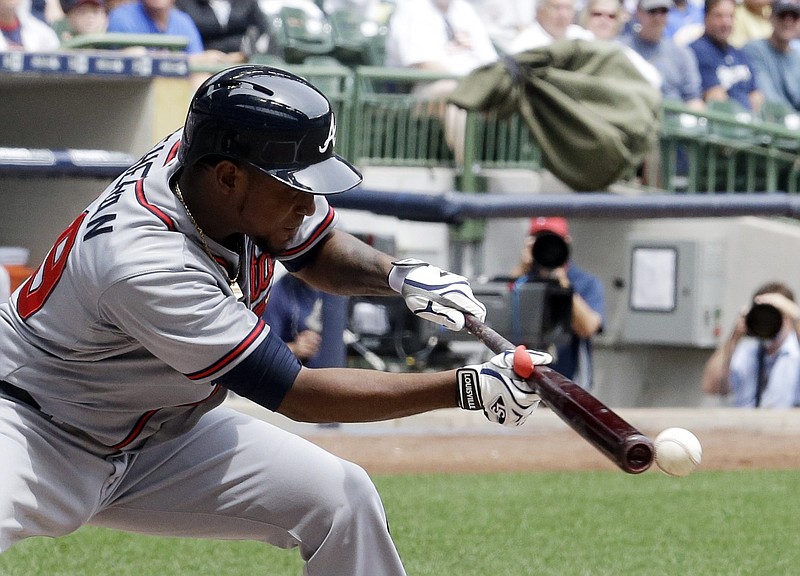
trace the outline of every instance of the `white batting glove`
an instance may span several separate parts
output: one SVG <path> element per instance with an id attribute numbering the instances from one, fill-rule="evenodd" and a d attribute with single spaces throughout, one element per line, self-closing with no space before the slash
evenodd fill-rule
<path id="1" fill-rule="evenodd" d="M 520 426 L 541 402 L 539 397 L 525 379 L 514 372 L 514 351 L 510 350 L 497 355 L 482 365 L 470 365 L 457 370 L 457 379 L 460 407 L 466 410 L 482 410 L 489 421 L 510 427 Z M 527 349 L 534 366 L 549 364 L 553 359 L 550 354 Z"/>
<path id="2" fill-rule="evenodd" d="M 469 313 L 483 321 L 486 315 L 486 308 L 474 295 L 467 279 L 460 275 L 448 272 L 417 259 L 406 259 L 391 263 L 393 267 L 389 275 L 389 285 L 404 297 L 407 306 L 415 315 L 455 331 L 460 331 L 464 326 L 464 313 Z"/>

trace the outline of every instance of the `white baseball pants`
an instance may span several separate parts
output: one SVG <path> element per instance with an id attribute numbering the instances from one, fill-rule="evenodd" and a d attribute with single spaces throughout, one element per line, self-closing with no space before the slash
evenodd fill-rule
<path id="1" fill-rule="evenodd" d="M 364 470 L 325 451 L 295 435 L 223 406 L 208 412 L 188 433 L 134 453 L 107 457 L 90 453 L 74 438 L 33 409 L 0 396 L 0 553 L 26 537 L 38 535 L 59 537 L 88 524 L 147 534 L 220 539 L 260 540 L 282 548 L 297 547 L 305 563 L 306 576 L 400 576 L 406 574 L 389 533 L 380 497 Z"/>

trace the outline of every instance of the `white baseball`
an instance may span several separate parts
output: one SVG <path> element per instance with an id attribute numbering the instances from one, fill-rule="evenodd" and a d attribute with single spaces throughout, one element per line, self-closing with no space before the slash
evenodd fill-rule
<path id="1" fill-rule="evenodd" d="M 673 427 L 664 430 L 657 436 L 654 443 L 656 464 L 665 473 L 671 476 L 682 477 L 688 475 L 700 464 L 702 457 L 702 447 L 696 436 L 686 429 Z"/>

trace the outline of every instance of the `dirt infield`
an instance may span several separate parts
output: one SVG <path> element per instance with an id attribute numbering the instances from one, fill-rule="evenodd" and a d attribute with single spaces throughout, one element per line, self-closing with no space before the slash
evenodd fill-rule
<path id="1" fill-rule="evenodd" d="M 541 407 L 522 427 L 511 430 L 490 423 L 478 412 L 467 412 L 457 409 L 445 410 L 383 423 L 342 425 L 334 428 L 295 423 L 253 405 L 233 402 L 233 407 L 257 416 L 296 433 L 337 455 L 361 465 L 372 474 L 423 473 L 448 472 L 617 470 L 612 463 L 549 410 Z M 704 450 L 701 470 L 766 469 L 800 469 L 800 410 L 747 410 L 719 408 L 671 409 L 619 409 L 618 413 L 643 433 L 653 438 L 663 429 L 674 426 L 688 428 L 698 436 Z"/>
<path id="2" fill-rule="evenodd" d="M 571 430 L 525 435 L 391 435 L 369 436 L 337 435 L 308 435 L 309 439 L 337 455 L 360 464 L 372 474 L 509 471 L 551 471 L 616 470 L 615 465 Z M 772 433 L 754 433 L 744 430 L 702 431 L 697 434 L 704 448 L 703 470 L 785 468 L 800 468 L 800 439 L 795 435 Z"/>

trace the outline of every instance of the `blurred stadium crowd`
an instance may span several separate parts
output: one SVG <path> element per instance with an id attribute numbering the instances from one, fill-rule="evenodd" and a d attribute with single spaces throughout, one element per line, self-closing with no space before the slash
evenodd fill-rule
<path id="1" fill-rule="evenodd" d="M 479 66 L 562 39 L 582 39 L 620 43 L 647 79 L 660 86 L 665 100 L 674 100 L 701 111 L 707 102 L 725 102 L 727 111 L 763 112 L 778 115 L 800 111 L 800 0 L 583 0 L 0 0 L 0 50 L 50 51 L 104 47 L 101 37 L 112 33 L 119 44 L 111 46 L 129 52 L 170 48 L 186 52 L 192 66 L 201 70 L 254 60 L 290 64 L 332 62 L 349 66 L 364 65 L 421 68 L 463 75 Z M 172 46 L 152 40 L 158 34 L 183 40 Z"/>

